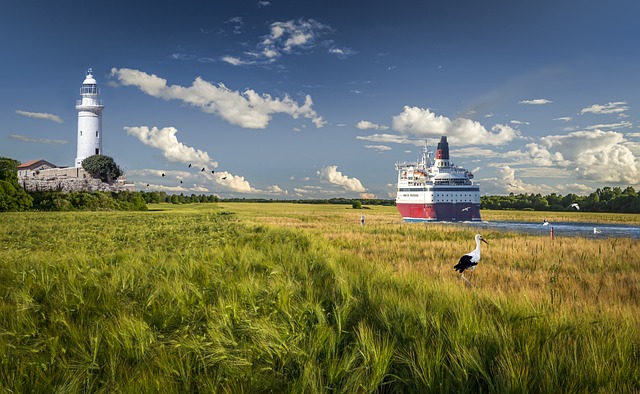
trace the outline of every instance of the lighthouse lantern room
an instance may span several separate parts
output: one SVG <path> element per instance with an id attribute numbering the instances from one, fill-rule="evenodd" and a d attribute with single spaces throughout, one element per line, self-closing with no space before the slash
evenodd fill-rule
<path id="1" fill-rule="evenodd" d="M 77 147 L 77 156 L 75 162 L 75 167 L 82 167 L 82 161 L 87 157 L 98 154 L 102 154 L 102 113 L 104 106 L 102 102 L 99 98 L 99 92 L 96 81 L 92 74 L 92 69 L 89 69 L 83 82 L 80 93 L 81 99 L 77 100 L 76 107 L 78 114 Z"/>

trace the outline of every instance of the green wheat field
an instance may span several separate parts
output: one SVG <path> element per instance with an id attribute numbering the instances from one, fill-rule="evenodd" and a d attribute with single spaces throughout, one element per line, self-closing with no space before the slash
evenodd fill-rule
<path id="1" fill-rule="evenodd" d="M 640 392 L 640 248 L 638 240 L 543 237 L 485 230 L 481 262 L 472 277 L 473 287 L 466 287 L 452 265 L 474 247 L 475 230 L 459 225 L 403 223 L 394 207 L 370 207 L 356 211 L 349 206 L 276 203 L 223 203 L 182 205 L 156 204 L 146 212 L 33 212 L 0 214 L 0 393 L 145 393 L 149 392 L 220 393 L 627 393 Z M 640 223 L 638 215 L 482 211 L 484 220 L 579 221 Z"/>

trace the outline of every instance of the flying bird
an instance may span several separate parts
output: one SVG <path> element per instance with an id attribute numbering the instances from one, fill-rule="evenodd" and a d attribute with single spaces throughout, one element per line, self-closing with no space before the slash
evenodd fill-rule
<path id="1" fill-rule="evenodd" d="M 462 212 L 467 211 L 471 208 L 470 207 L 466 207 L 461 210 L 464 211 Z"/>
<path id="2" fill-rule="evenodd" d="M 202 172 L 206 171 L 205 170 L 204 166 L 201 171 Z"/>
<path id="3" fill-rule="evenodd" d="M 549 223 L 545 218 L 542 225 L 544 226 L 548 226 L 549 224 Z"/>
<path id="4" fill-rule="evenodd" d="M 462 256 L 459 261 L 454 267 L 454 269 L 460 272 L 463 279 L 470 287 L 471 283 L 464 275 L 464 271 L 468 269 L 472 273 L 475 269 L 480 260 L 480 242 L 488 243 L 480 234 L 476 234 L 475 239 L 476 244 L 476 248 L 471 252 Z"/>
<path id="5" fill-rule="evenodd" d="M 210 172 L 213 174 L 216 172 L 213 170 Z"/>
<path id="6" fill-rule="evenodd" d="M 165 173 L 162 173 L 162 177 L 165 177 Z"/>
<path id="7" fill-rule="evenodd" d="M 224 177 L 220 178 L 224 180 L 228 178 L 225 176 Z"/>
<path id="8" fill-rule="evenodd" d="M 181 179 L 180 181 L 181 185 L 183 182 Z"/>
<path id="9" fill-rule="evenodd" d="M 576 210 L 580 210 L 580 208 L 578 204 L 576 203 L 572 203 L 571 206 L 572 207 L 576 209 Z"/>
<path id="10" fill-rule="evenodd" d="M 189 163 L 188 168 L 191 168 L 192 166 L 192 164 L 190 164 Z"/>

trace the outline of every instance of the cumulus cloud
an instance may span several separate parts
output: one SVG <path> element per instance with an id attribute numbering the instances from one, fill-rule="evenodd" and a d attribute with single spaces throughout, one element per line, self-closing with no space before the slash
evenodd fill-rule
<path id="1" fill-rule="evenodd" d="M 164 157 L 171 162 L 178 162 L 186 164 L 192 164 L 196 169 L 200 167 L 205 167 L 209 169 L 218 167 L 218 163 L 210 158 L 207 152 L 191 147 L 187 146 L 178 140 L 176 136 L 177 129 L 173 127 L 165 127 L 161 129 L 154 127 L 141 126 L 139 127 L 125 127 L 124 129 L 128 134 L 137 138 L 144 144 L 155 148 L 161 151 Z M 182 171 L 174 171 L 170 172 L 166 171 L 153 170 L 156 176 L 161 176 L 162 171 L 166 175 L 179 180 L 196 177 L 202 178 L 213 182 L 227 190 L 244 193 L 257 193 L 261 191 L 252 187 L 249 183 L 243 176 L 234 175 L 225 171 L 217 171 L 213 174 L 208 171 L 196 171 L 192 172 Z"/>
<path id="2" fill-rule="evenodd" d="M 519 101 L 519 104 L 538 105 L 540 105 L 549 104 L 553 102 L 547 99 L 534 99 L 532 100 L 525 100 Z"/>
<path id="3" fill-rule="evenodd" d="M 640 182 L 640 163 L 626 143 L 623 134 L 611 131 L 593 130 L 595 131 L 578 131 L 563 135 L 553 135 L 541 138 L 539 142 L 526 145 L 525 152 L 537 164 L 547 166 L 557 166 L 566 168 L 574 172 L 579 179 L 611 183 L 636 184 Z"/>
<path id="4" fill-rule="evenodd" d="M 621 114 L 629 109 L 627 102 L 623 101 L 619 101 L 617 102 L 610 102 L 603 105 L 599 104 L 595 104 L 589 107 L 583 108 L 580 112 L 580 114 L 590 113 L 597 114 Z"/>
<path id="5" fill-rule="evenodd" d="M 32 118 L 48 120 L 58 123 L 63 123 L 63 120 L 59 116 L 52 114 L 47 113 L 31 112 L 19 110 L 14 111 L 20 115 Z"/>
<path id="6" fill-rule="evenodd" d="M 389 129 L 389 127 L 385 125 L 381 125 L 364 120 L 361 121 L 360 121 L 356 124 L 356 128 L 357 128 L 361 130 L 385 130 Z"/>
<path id="7" fill-rule="evenodd" d="M 40 138 L 33 138 L 25 136 L 14 134 L 10 134 L 8 138 L 19 141 L 33 143 L 49 144 L 54 145 L 67 144 L 68 142 L 69 141 L 63 140 L 59 140 Z"/>
<path id="8" fill-rule="evenodd" d="M 206 166 L 217 168 L 218 164 L 210 158 L 207 152 L 187 146 L 178 140 L 176 134 L 178 130 L 173 127 L 165 127 L 161 129 L 154 127 L 141 126 L 139 127 L 123 127 L 128 135 L 134 136 L 140 140 L 143 144 L 159 149 L 167 160 L 174 162 L 193 164 L 199 167 Z"/>
<path id="9" fill-rule="evenodd" d="M 119 69 L 113 68 L 110 73 L 121 85 L 138 87 L 141 91 L 153 97 L 169 100 L 178 100 L 199 108 L 204 112 L 219 116 L 230 123 L 246 128 L 262 129 L 267 127 L 273 114 L 280 113 L 288 114 L 297 120 L 300 116 L 310 119 L 316 127 L 323 127 L 326 122 L 312 108 L 313 102 L 309 94 L 305 98 L 304 104 L 300 105 L 287 95 L 283 98 L 273 98 L 268 94 L 259 94 L 253 90 L 248 89 L 243 92 L 230 90 L 222 83 L 215 85 L 199 77 L 188 87 L 176 85 L 167 85 L 166 79 L 137 70 L 123 68 Z"/>
<path id="10" fill-rule="evenodd" d="M 359 180 L 355 178 L 350 178 L 337 170 L 337 166 L 328 166 L 319 170 L 317 173 L 320 177 L 320 179 L 334 185 L 340 186 L 349 191 L 358 192 L 365 192 L 365 189 Z"/>
<path id="11" fill-rule="evenodd" d="M 519 137 L 519 131 L 512 128 L 507 125 L 502 125 L 498 124 L 492 127 L 491 131 L 488 130 L 478 122 L 464 118 L 459 118 L 452 120 L 444 116 L 439 116 L 427 109 L 416 107 L 405 106 L 402 113 L 393 117 L 392 123 L 392 127 L 396 130 L 404 134 L 412 135 L 420 138 L 433 137 L 438 138 L 443 135 L 450 137 L 449 141 L 458 146 L 472 145 L 476 144 L 481 145 L 501 145 Z"/>
<path id="12" fill-rule="evenodd" d="M 481 181 L 484 186 L 484 190 L 490 193 L 504 194 L 507 193 L 539 193 L 544 195 L 553 193 L 568 194 L 568 193 L 583 194 L 590 192 L 592 188 L 583 184 L 576 183 L 568 184 L 561 184 L 549 185 L 542 183 L 528 183 L 518 177 L 518 174 L 522 175 L 522 170 L 517 170 L 507 165 L 499 165 L 498 170 L 497 177 L 482 179 Z"/>

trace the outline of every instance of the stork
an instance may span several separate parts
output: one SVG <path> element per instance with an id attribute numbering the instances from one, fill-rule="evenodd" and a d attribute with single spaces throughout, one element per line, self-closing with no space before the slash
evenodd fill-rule
<path id="1" fill-rule="evenodd" d="M 460 272 L 463 280 L 465 280 L 468 285 L 471 286 L 471 282 L 464 276 L 464 271 L 468 269 L 471 273 L 475 269 L 480 260 L 480 242 L 488 243 L 480 234 L 476 234 L 475 239 L 476 244 L 476 248 L 471 252 L 462 256 L 459 262 L 454 267 L 454 269 Z"/>

